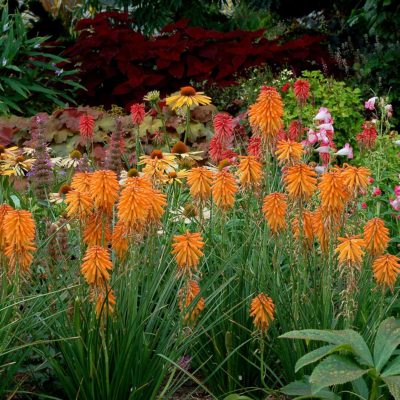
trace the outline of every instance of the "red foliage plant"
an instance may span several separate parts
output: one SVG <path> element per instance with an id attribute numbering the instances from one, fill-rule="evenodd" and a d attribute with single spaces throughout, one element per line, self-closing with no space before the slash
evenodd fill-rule
<path id="1" fill-rule="evenodd" d="M 123 105 L 127 111 L 132 103 L 142 101 L 142 97 L 150 90 L 159 89 L 163 95 L 170 93 L 187 84 L 192 80 L 199 82 L 206 80 L 221 86 L 234 84 L 234 74 L 239 74 L 247 68 L 265 63 L 290 65 L 298 68 L 309 67 L 311 62 L 320 64 L 329 57 L 320 44 L 322 37 L 307 35 L 282 43 L 278 40 L 270 41 L 263 37 L 264 30 L 222 32 L 189 26 L 188 21 L 184 20 L 168 25 L 156 36 L 148 37 L 132 29 L 132 20 L 126 13 L 112 12 L 98 13 L 93 19 L 82 19 L 77 26 L 80 34 L 75 44 L 66 50 L 66 54 L 81 71 L 82 84 L 87 88 L 84 101 L 91 105 L 104 105 L 108 107 L 112 104 Z"/>

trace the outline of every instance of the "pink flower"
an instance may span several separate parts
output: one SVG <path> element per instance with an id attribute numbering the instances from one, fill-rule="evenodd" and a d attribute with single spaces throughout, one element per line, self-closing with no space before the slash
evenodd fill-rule
<path id="1" fill-rule="evenodd" d="M 136 103 L 132 105 L 130 109 L 132 120 L 135 125 L 139 125 L 143 122 L 145 114 L 145 108 L 144 104 L 142 104 Z"/>
<path id="2" fill-rule="evenodd" d="M 385 110 L 389 119 L 390 118 L 393 116 L 393 108 L 391 104 L 387 104 L 385 107 Z"/>
<path id="3" fill-rule="evenodd" d="M 319 153 L 320 154 L 329 154 L 331 149 L 330 146 L 322 146 L 318 148 L 315 151 Z"/>
<path id="4" fill-rule="evenodd" d="M 371 98 L 367 101 L 365 103 L 365 109 L 370 110 L 375 110 L 375 103 L 377 99 L 377 97 L 373 97 Z"/>
<path id="5" fill-rule="evenodd" d="M 378 187 L 374 187 L 372 192 L 372 196 L 375 197 L 382 195 L 382 192 L 380 188 Z"/>
<path id="6" fill-rule="evenodd" d="M 361 204 L 361 208 L 364 209 L 368 208 L 367 207 L 367 205 L 365 202 Z"/>
<path id="7" fill-rule="evenodd" d="M 349 143 L 346 143 L 344 147 L 335 153 L 336 155 L 343 156 L 347 156 L 348 159 L 352 159 L 353 157 L 353 150 Z"/>
<path id="8" fill-rule="evenodd" d="M 92 115 L 82 115 L 80 118 L 79 127 L 80 135 L 86 140 L 92 139 L 94 135 L 94 119 Z"/>
<path id="9" fill-rule="evenodd" d="M 314 144 L 318 141 L 318 137 L 316 133 L 311 129 L 310 129 L 308 133 L 308 139 L 307 139 L 309 144 Z"/>
<path id="10" fill-rule="evenodd" d="M 373 177 L 369 177 L 368 182 L 369 180 L 369 184 L 370 184 L 374 183 L 375 179 Z"/>
<path id="11" fill-rule="evenodd" d="M 298 79 L 294 84 L 294 93 L 297 100 L 301 105 L 305 104 L 310 94 L 309 89 L 310 89 L 310 85 L 308 81 L 306 80 Z"/>
<path id="12" fill-rule="evenodd" d="M 395 200 L 391 199 L 389 200 L 390 204 L 395 211 L 400 211 L 400 197 L 397 197 Z"/>
<path id="13" fill-rule="evenodd" d="M 394 189 L 394 194 L 395 192 L 396 197 L 400 197 L 400 185 L 396 185 Z"/>
<path id="14" fill-rule="evenodd" d="M 322 121 L 322 123 L 333 123 L 333 120 L 331 115 L 326 107 L 321 107 L 319 110 L 318 114 L 314 117 L 314 120 L 318 121 Z"/>
<path id="15" fill-rule="evenodd" d="M 216 114 L 213 120 L 214 131 L 215 133 L 214 135 L 215 139 L 223 144 L 228 145 L 232 142 L 233 138 L 234 120 L 232 116 L 224 112 Z"/>

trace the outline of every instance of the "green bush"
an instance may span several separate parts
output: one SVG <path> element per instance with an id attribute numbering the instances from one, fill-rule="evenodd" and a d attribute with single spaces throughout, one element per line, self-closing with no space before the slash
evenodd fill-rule
<path id="1" fill-rule="evenodd" d="M 7 7 L 3 7 L 1 15 L 0 24 L 1 35 L 0 48 L 0 114 L 8 114 L 13 113 L 33 115 L 40 111 L 52 110 L 57 106 L 64 107 L 68 103 L 75 104 L 74 95 L 78 89 L 83 89 L 75 80 L 76 70 L 63 71 L 63 65 L 69 61 L 50 52 L 54 49 L 45 43 L 50 37 L 42 37 L 28 38 L 28 29 L 21 15 L 19 14 L 10 15 Z"/>

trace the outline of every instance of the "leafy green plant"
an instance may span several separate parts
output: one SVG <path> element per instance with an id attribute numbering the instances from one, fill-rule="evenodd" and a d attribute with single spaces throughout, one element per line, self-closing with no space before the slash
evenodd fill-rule
<path id="1" fill-rule="evenodd" d="M 64 106 L 68 103 L 75 103 L 74 96 L 75 92 L 83 87 L 74 79 L 77 70 L 64 71 L 63 66 L 69 61 L 51 52 L 53 48 L 46 43 L 50 37 L 40 37 L 28 38 L 28 29 L 20 14 L 9 15 L 6 5 L 2 10 L 0 21 L 1 38 L 0 43 L 0 114 L 16 113 L 32 115 L 39 111 L 52 110 L 56 106 Z"/>
<path id="2" fill-rule="evenodd" d="M 389 392 L 396 400 L 400 398 L 400 358 L 397 349 L 400 344 L 400 321 L 392 317 L 383 321 L 378 328 L 374 342 L 374 348 L 370 350 L 366 342 L 360 334 L 350 329 L 338 331 L 328 330 L 311 330 L 293 331 L 284 334 L 279 338 L 290 339 L 297 339 L 322 341 L 329 344 L 310 352 L 299 359 L 295 366 L 296 372 L 306 366 L 316 362 L 321 361 L 313 370 L 307 382 L 295 382 L 282 389 L 283 394 L 303 396 L 306 390 L 314 397 L 325 399 L 338 398 L 325 389 L 334 386 L 352 383 L 354 393 L 361 398 L 373 400 L 383 397 L 387 398 Z"/>

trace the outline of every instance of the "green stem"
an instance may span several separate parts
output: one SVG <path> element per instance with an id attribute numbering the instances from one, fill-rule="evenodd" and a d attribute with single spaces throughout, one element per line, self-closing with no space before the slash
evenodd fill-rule
<path id="1" fill-rule="evenodd" d="M 376 378 L 373 378 L 372 381 L 372 385 L 370 393 L 369 400 L 376 400 L 378 397 L 378 383 Z"/>
<path id="2" fill-rule="evenodd" d="M 136 154 L 137 170 L 140 171 L 141 167 L 139 164 L 140 160 L 140 154 L 141 156 L 140 147 L 141 143 L 140 142 L 140 136 L 139 125 L 137 125 L 136 139 L 135 150 Z"/>
<path id="3" fill-rule="evenodd" d="M 191 107 L 187 106 L 186 119 L 186 126 L 185 130 L 184 143 L 187 144 L 187 140 L 190 132 L 190 108 Z"/>

